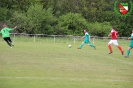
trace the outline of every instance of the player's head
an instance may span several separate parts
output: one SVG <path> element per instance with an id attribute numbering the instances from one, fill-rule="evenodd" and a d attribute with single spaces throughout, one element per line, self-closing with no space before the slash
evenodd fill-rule
<path id="1" fill-rule="evenodd" d="M 86 31 L 88 30 L 84 29 L 84 33 L 88 32 Z"/>
<path id="2" fill-rule="evenodd" d="M 113 29 L 115 30 L 115 27 L 113 25 L 112 28 Z"/>
<path id="3" fill-rule="evenodd" d="M 7 27 L 7 25 L 5 24 L 3 24 L 3 28 Z"/>
<path id="4" fill-rule="evenodd" d="M 114 26 L 113 25 L 111 31 L 116 31 Z"/>

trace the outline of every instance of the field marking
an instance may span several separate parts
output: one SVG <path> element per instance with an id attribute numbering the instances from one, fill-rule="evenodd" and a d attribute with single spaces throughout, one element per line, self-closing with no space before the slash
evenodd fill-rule
<path id="1" fill-rule="evenodd" d="M 60 80 L 64 80 L 77 81 L 98 81 L 102 82 L 100 81 L 113 82 L 111 81 L 120 82 L 132 82 L 128 80 L 120 80 L 108 79 L 102 80 L 104 79 L 95 79 L 91 78 L 93 79 L 87 78 L 69 78 L 55 77 L 0 77 L 0 79 L 27 79 L 34 80 L 32 79 L 46 80 L 57 80 L 55 81 Z"/>
<path id="2" fill-rule="evenodd" d="M 133 65 L 133 63 L 131 62 L 130 62 L 120 59 L 109 56 L 105 56 L 115 60 L 120 61 L 127 64 L 132 65 Z M 126 59 L 126 58 L 125 57 L 125 59 Z"/>
<path id="3" fill-rule="evenodd" d="M 132 62 L 124 61 L 127 59 L 130 59 L 128 58 L 124 58 L 126 59 L 125 60 L 120 59 L 118 58 L 112 57 L 111 55 L 109 56 L 105 55 L 107 56 L 96 53 L 98 55 L 103 57 L 110 58 L 114 60 L 121 61 L 123 63 L 125 63 L 129 65 L 133 65 L 133 63 Z M 125 57 L 123 56 L 122 54 L 123 58 Z"/>

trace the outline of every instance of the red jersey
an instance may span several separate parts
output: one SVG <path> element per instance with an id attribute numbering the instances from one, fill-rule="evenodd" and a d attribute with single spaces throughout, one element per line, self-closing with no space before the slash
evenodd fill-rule
<path id="1" fill-rule="evenodd" d="M 111 38 L 113 40 L 117 40 L 118 32 L 113 29 L 112 28 L 111 34 L 110 32 Z"/>

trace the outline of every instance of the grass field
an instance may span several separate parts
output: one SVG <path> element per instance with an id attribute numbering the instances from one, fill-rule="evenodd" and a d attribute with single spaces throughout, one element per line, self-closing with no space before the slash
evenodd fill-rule
<path id="1" fill-rule="evenodd" d="M 82 41 L 77 41 L 74 45 L 73 40 L 69 39 L 67 40 L 63 39 L 55 41 L 54 43 L 52 39 L 44 39 L 36 40 L 36 42 L 33 42 L 33 40 L 29 38 L 27 39 L 17 39 L 13 42 L 15 46 L 13 48 L 9 48 L 8 46 L 2 38 L 0 38 L 0 88 L 133 88 L 133 50 L 131 50 L 130 58 L 125 58 L 115 46 L 112 46 L 114 52 L 110 55 L 108 54 L 109 50 L 108 52 L 107 44 L 109 40 L 95 40 L 95 44 L 97 48 L 96 50 L 86 45 L 84 45 L 82 49 L 78 51 L 77 47 L 81 44 Z M 127 48 L 129 44 L 129 41 L 124 40 L 118 40 L 119 43 L 122 47 L 126 54 L 126 52 Z M 72 44 L 72 48 L 68 48 L 68 44 Z"/>

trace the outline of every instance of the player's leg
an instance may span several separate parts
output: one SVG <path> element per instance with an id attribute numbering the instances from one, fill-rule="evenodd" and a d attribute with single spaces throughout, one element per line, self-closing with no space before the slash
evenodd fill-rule
<path id="1" fill-rule="evenodd" d="M 10 41 L 9 43 L 7 36 L 6 38 L 2 38 L 7 42 L 7 44 L 11 47 Z"/>
<path id="2" fill-rule="evenodd" d="M 113 51 L 112 50 L 111 44 L 113 43 L 111 39 L 108 44 L 108 48 L 110 52 L 109 53 L 110 55 Z"/>
<path id="3" fill-rule="evenodd" d="M 118 44 L 117 40 L 115 40 L 114 39 L 113 44 L 116 45 L 118 49 L 119 49 L 122 54 L 123 56 L 124 54 L 124 52 L 121 46 L 119 45 Z"/>
<path id="4" fill-rule="evenodd" d="M 83 41 L 79 48 L 77 49 L 81 49 L 83 46 L 85 42 Z"/>
<path id="5" fill-rule="evenodd" d="M 97 48 L 92 44 L 91 45 L 89 41 L 87 44 L 95 49 Z"/>
<path id="6" fill-rule="evenodd" d="M 130 54 L 130 51 L 133 47 L 133 45 L 131 44 L 130 44 L 126 53 L 125 59 L 126 58 L 128 58 Z"/>
<path id="7" fill-rule="evenodd" d="M 15 46 L 13 45 L 12 44 L 12 39 L 11 41 L 10 37 L 7 38 L 10 43 L 11 46 Z"/>
<path id="8" fill-rule="evenodd" d="M 10 37 L 7 37 L 8 41 L 11 43 L 12 43 L 12 39 L 11 41 Z"/>
<path id="9" fill-rule="evenodd" d="M 130 54 L 130 50 L 133 48 L 129 47 L 128 46 L 128 50 L 127 50 L 125 58 L 128 58 Z"/>
<path id="10" fill-rule="evenodd" d="M 122 53 L 123 51 L 123 50 L 121 46 L 119 45 L 117 47 Z"/>

